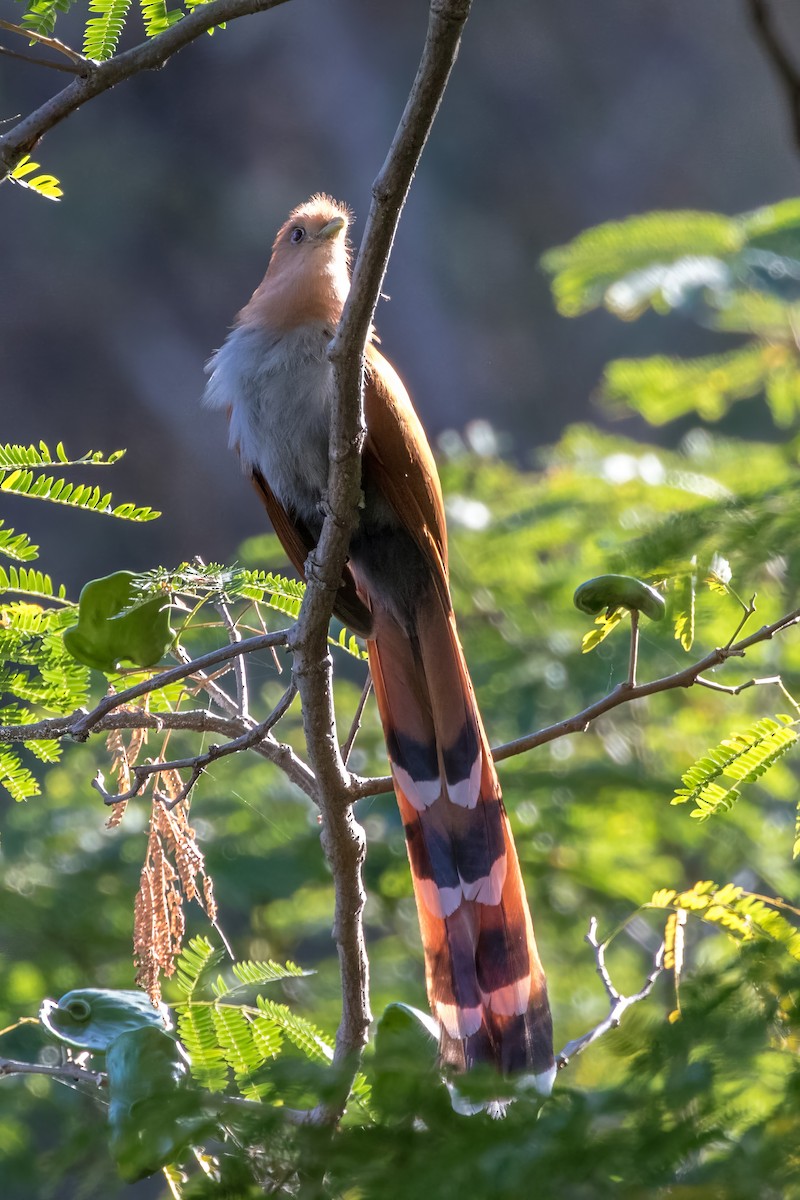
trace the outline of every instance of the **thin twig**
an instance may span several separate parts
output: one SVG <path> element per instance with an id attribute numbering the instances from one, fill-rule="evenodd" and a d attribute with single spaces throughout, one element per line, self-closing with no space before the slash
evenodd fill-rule
<path id="1" fill-rule="evenodd" d="M 639 645 L 639 611 L 633 608 L 630 612 L 631 625 L 630 634 L 630 645 L 628 679 L 628 685 L 631 689 L 636 688 Z"/>
<path id="2" fill-rule="evenodd" d="M 735 695 L 749 686 L 772 683 L 782 687 L 777 676 L 751 680 L 729 688 L 704 677 L 704 672 L 722 665 L 731 657 L 742 657 L 749 648 L 791 628 L 800 622 L 800 610 L 795 610 L 737 643 L 716 649 L 682 671 L 630 689 L 624 684 L 571 717 L 492 749 L 494 761 L 500 762 L 566 735 L 586 731 L 597 718 L 626 703 L 660 692 L 697 685 Z M 85 729 L 97 733 L 140 728 L 181 730 L 199 733 L 217 733 L 232 739 L 253 728 L 235 716 L 225 717 L 203 709 L 156 713 L 125 706 L 133 689 L 102 701 L 103 712 L 78 710 L 69 714 L 20 725 L 0 726 L 0 743 L 23 743 L 29 740 L 86 737 Z M 317 796 L 313 774 L 291 748 L 267 741 L 250 748 L 277 764 L 313 799 Z M 390 776 L 364 778 L 350 774 L 344 803 L 393 791 L 393 782 Z M 199 665 L 208 661 L 208 656 L 185 663 L 185 677 L 201 676 Z M 263 639 L 259 637 L 238 643 L 235 653 L 246 653 Z M 153 677 L 148 685 L 136 689 L 138 694 L 164 685 L 163 675 Z M 220 653 L 225 659 L 235 652 L 226 646 Z M 797 702 L 786 693 L 791 704 L 797 709 Z M 232 709 L 235 703 L 223 692 Z M 279 637 L 278 645 L 285 635 L 266 635 Z"/>
<path id="3" fill-rule="evenodd" d="M 6 46 L 0 45 L 0 54 L 13 58 L 32 65 L 42 66 L 51 69 L 72 74 L 81 74 L 85 72 L 85 68 L 72 63 L 66 63 L 56 62 L 39 56 L 27 54 L 12 50 Z"/>
<path id="4" fill-rule="evenodd" d="M 92 733 L 103 734 L 115 730 L 127 730 L 143 728 L 157 730 L 176 730 L 201 734 L 216 733 L 232 739 L 252 731 L 253 726 L 238 718 L 225 717 L 207 710 L 185 710 L 181 712 L 152 713 L 141 709 L 126 708 L 107 714 L 92 725 Z M 268 736 L 250 747 L 253 751 L 277 766 L 311 799 L 316 802 L 316 782 L 310 769 L 290 746 Z M 0 727 L 0 743 L 20 743 L 39 739 L 52 740 L 72 735 L 73 726 L 86 717 L 85 710 L 78 710 L 67 717 L 50 718 L 24 726 L 20 725 Z"/>
<path id="5" fill-rule="evenodd" d="M 732 588 L 728 587 L 728 591 L 741 606 L 743 611 L 743 615 L 729 640 L 728 645 L 734 643 L 741 632 L 750 619 L 756 612 L 756 607 L 755 603 L 756 597 L 754 593 L 749 602 L 744 602 Z"/>
<path id="6" fill-rule="evenodd" d="M 555 1058 L 559 1069 L 565 1067 L 569 1061 L 610 1030 L 618 1027 L 625 1011 L 634 1004 L 644 999 L 651 993 L 656 981 L 663 971 L 665 946 L 662 942 L 654 957 L 652 969 L 640 990 L 629 996 L 622 995 L 614 986 L 605 963 L 605 950 L 607 943 L 598 941 L 597 934 L 597 920 L 592 916 L 589 928 L 584 940 L 595 950 L 596 969 L 605 990 L 609 1003 L 609 1011 L 606 1017 L 585 1034 L 568 1042 Z"/>
<path id="7" fill-rule="evenodd" d="M 200 669 L 188 677 L 191 681 L 191 686 L 187 686 L 187 691 L 194 692 L 204 691 L 211 702 L 217 704 L 229 717 L 236 718 L 240 716 L 237 702 L 216 681 L 230 670 L 230 664 L 212 673 Z M 193 661 L 183 645 L 178 641 L 173 648 L 173 654 L 183 665 L 188 665 Z"/>
<path id="8" fill-rule="evenodd" d="M 105 1087 L 106 1080 L 103 1074 L 85 1069 L 73 1064 L 50 1066 L 42 1064 L 25 1062 L 7 1058 L 0 1058 L 0 1077 L 15 1075 L 42 1075 L 77 1083 L 89 1083 L 99 1088 Z"/>
<path id="9" fill-rule="evenodd" d="M 748 649 L 761 642 L 770 640 L 776 635 L 800 623 L 800 609 L 797 609 L 735 643 L 714 649 L 698 661 L 675 673 L 632 688 L 624 682 L 601 699 L 594 702 L 573 716 L 496 748 L 492 753 L 495 761 L 500 761 L 547 743 L 567 734 L 585 731 L 594 720 L 620 705 L 673 689 L 690 687 L 696 684 L 699 676 L 723 664 L 731 657 L 743 657 Z"/>
<path id="10" fill-rule="evenodd" d="M 706 679 L 699 675 L 694 682 L 698 685 L 712 690 L 734 696 L 738 696 L 742 692 L 752 687 L 770 685 L 782 685 L 781 676 L 775 676 L 752 678 L 738 685 L 726 685 L 720 684 L 715 681 Z"/>
<path id="11" fill-rule="evenodd" d="M 343 761 L 346 767 L 356 738 L 361 726 L 363 713 L 372 688 L 372 679 L 368 671 L 347 739 L 341 750 Z"/>
<path id="12" fill-rule="evenodd" d="M 162 801 L 170 811 L 186 798 L 208 765 L 228 755 L 257 746 L 278 721 L 284 716 L 296 694 L 296 687 L 292 684 L 266 719 L 232 740 L 220 745 L 211 745 L 203 754 L 169 761 L 158 761 L 133 765 L 130 770 L 134 781 L 127 792 L 113 795 L 105 791 L 103 775 L 100 771 L 91 784 L 101 795 L 105 804 L 109 806 L 127 801 L 139 795 L 152 775 L 170 771 L 191 770 L 190 778 L 176 796 Z"/>
<path id="13" fill-rule="evenodd" d="M 248 717 L 249 703 L 248 683 L 245 664 L 243 657 L 237 657 L 234 661 L 234 668 L 236 681 L 239 715 L 244 718 Z M 228 606 L 221 600 L 217 605 L 218 610 L 227 628 L 231 644 L 238 644 L 242 639 L 237 626 L 231 615 Z"/>
<path id="14" fill-rule="evenodd" d="M 57 38 L 43 34 L 30 28 L 0 19 L 0 29 L 22 36 L 29 42 L 34 41 L 55 51 L 67 57 L 73 65 L 84 71 L 94 67 L 95 63 Z"/>
<path id="15" fill-rule="evenodd" d="M 761 642 L 767 641 L 800 623 L 800 609 L 796 609 L 734 644 L 714 649 L 703 658 L 670 676 L 666 676 L 631 688 L 625 680 L 609 693 L 572 716 L 517 739 L 493 748 L 491 752 L 495 762 L 500 762 L 567 735 L 586 732 L 594 721 L 606 713 L 629 702 L 673 689 L 693 687 L 696 683 L 708 687 L 713 682 L 702 678 L 704 672 L 721 666 L 731 657 L 744 657 L 748 649 Z M 393 783 L 391 776 L 365 778 L 353 776 L 351 780 L 350 799 L 359 799 L 392 791 Z M 796 708 L 797 703 L 786 694 Z"/>

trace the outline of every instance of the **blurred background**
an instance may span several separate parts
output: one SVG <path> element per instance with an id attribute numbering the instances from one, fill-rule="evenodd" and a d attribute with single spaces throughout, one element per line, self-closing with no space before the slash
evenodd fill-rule
<path id="1" fill-rule="evenodd" d="M 782 90 L 753 35 L 744 0 L 565 0 L 549 6 L 487 0 L 474 6 L 456 69 L 404 215 L 376 321 L 384 350 L 407 382 L 424 423 L 440 446 L 451 517 L 453 588 L 462 634 L 492 741 L 503 742 L 577 711 L 625 677 L 629 651 L 624 629 L 588 656 L 579 651 L 590 621 L 570 604 L 575 583 L 610 569 L 650 570 L 639 534 L 747 489 L 741 525 L 685 523 L 680 551 L 730 554 L 737 588 L 759 591 L 759 622 L 797 605 L 797 427 L 778 435 L 760 400 L 738 405 L 711 430 L 696 415 L 651 429 L 637 416 L 617 425 L 593 399 L 604 364 L 619 356 L 716 352 L 720 337 L 681 317 L 624 323 L 600 311 L 570 322 L 555 314 L 540 255 L 592 225 L 655 209 L 710 209 L 733 214 L 798 194 L 800 163 Z M 204 364 L 263 275 L 275 231 L 294 204 L 324 189 L 356 211 L 355 240 L 419 58 L 428 5 L 305 0 L 241 22 L 184 50 L 165 70 L 121 85 L 52 132 L 33 156 L 60 179 L 66 196 L 54 205 L 8 183 L 0 189 L 0 441 L 63 441 L 71 454 L 128 447 L 128 456 L 101 480 L 117 498 L 163 509 L 163 520 L 136 526 L 3 496 L 2 518 L 42 542 L 40 566 L 71 589 L 114 569 L 171 566 L 196 555 L 260 568 L 281 563 L 263 515 L 227 449 L 223 419 L 200 409 Z M 695 932 L 680 1022 L 665 1021 L 676 1002 L 670 979 L 562 1077 L 543 1137 L 518 1136 L 520 1183 L 513 1183 L 508 1153 L 460 1141 L 442 1161 L 465 1181 L 447 1191 L 405 1173 L 364 1196 L 529 1196 L 595 1200 L 679 1194 L 750 1200 L 788 1200 L 797 1195 L 797 1111 L 798 963 L 757 961 Z M 784 703 L 765 687 L 733 697 L 697 688 L 610 713 L 590 737 L 564 739 L 503 764 L 502 777 L 551 983 L 559 1046 L 603 1017 L 606 1005 L 583 936 L 592 912 L 607 933 L 659 889 L 713 878 L 797 901 L 792 849 L 798 779 L 785 762 L 723 819 L 702 824 L 669 802 L 684 770 L 717 741 Z M 75 986 L 131 987 L 131 907 L 144 852 L 147 805 L 132 804 L 120 829 L 108 830 L 89 779 L 108 759 L 98 743 L 71 748 L 44 779 L 45 796 L 18 805 L 3 797 L 0 866 L 0 1029 Z M 329 1033 L 339 1018 L 339 986 L 331 939 L 331 891 L 315 813 L 279 775 L 240 755 L 205 775 L 191 815 L 221 902 L 222 924 L 241 957 L 291 957 L 316 971 L 289 999 Z M 120 1189 L 97 1108 L 47 1079 L 3 1080 L 0 1157 L 3 1198 L 162 1197 L 158 1179 Z M 397 998 L 425 1006 L 421 957 L 401 827 L 390 796 L 358 805 L 369 838 L 367 919 L 375 1013 Z M 62 81 L 55 73 L 0 57 L 0 121 L 41 104 Z M 614 948 L 613 977 L 622 991 L 640 988 L 660 938 L 659 917 L 636 919 Z M 781 673 L 789 689 L 800 690 L 800 647 L 788 637 L 730 668 L 730 679 Z M 697 655 L 729 639 L 741 615 L 735 600 L 699 589 Z M 641 678 L 672 672 L 688 662 L 666 622 L 643 632 Z M 371 705 L 352 762 L 361 773 L 384 773 L 386 752 Z M 361 685 L 357 667 L 336 656 L 340 727 L 348 728 Z M 33 1025 L 4 1038 L 1 1052 L 29 1060 L 53 1052 Z M 268 656 L 252 665 L 260 710 L 269 711 L 283 687 Z M 780 36 L 800 64 L 800 7 L 773 0 Z M 78 45 L 84 7 L 57 24 L 61 38 Z M 796 1038 L 782 1057 L 777 1032 L 792 1019 Z M 302 744 L 294 709 L 280 732 Z M 0 18 L 19 20 L 21 5 L 0 0 Z M 359 1163 L 393 1166 L 387 1153 L 360 1154 Z M 202 914 L 192 908 L 189 932 L 209 932 Z M 123 46 L 141 40 L 133 11 Z M 463 430 L 474 454 L 457 453 Z M 499 1161 L 512 1182 L 500 1193 Z M 107 682 L 92 675 L 94 699 Z"/>
<path id="2" fill-rule="evenodd" d="M 56 205 L 8 184 L 0 190 L 0 408 L 4 441 L 64 440 L 69 451 L 128 447 L 128 458 L 114 473 L 115 495 L 162 509 L 168 519 L 140 529 L 85 522 L 66 513 L 27 512 L 17 520 L 64 533 L 45 546 L 53 573 L 75 585 L 103 569 L 171 564 L 184 558 L 229 559 L 240 539 L 265 525 L 226 448 L 222 418 L 199 409 L 204 363 L 262 276 L 275 231 L 292 205 L 324 189 L 352 205 L 359 240 L 374 178 L 383 160 L 416 67 L 426 24 L 425 0 L 385 6 L 361 0 L 306 0 L 245 20 L 182 51 L 165 70 L 130 81 L 79 111 L 47 137 L 34 156 L 61 180 L 66 196 Z M 557 317 L 538 261 L 543 251 L 602 221 L 656 208 L 705 208 L 734 213 L 795 193 L 800 171 L 779 86 L 752 35 L 747 8 L 740 0 L 610 0 L 601 5 L 572 0 L 545 6 L 494 0 L 475 5 L 453 77 L 402 221 L 376 323 L 386 352 L 403 376 L 431 435 L 488 416 L 522 465 L 569 421 L 587 416 L 600 370 L 609 357 L 660 350 L 690 353 L 704 350 L 707 336 L 693 326 L 645 320 L 629 328 L 601 313 L 576 324 Z M 69 77 L 5 58 L 0 61 L 0 118 L 6 120 L 42 102 Z M 780 1 L 772 6 L 788 49 L 800 53 L 800 8 Z M 58 24 L 59 37 L 80 44 L 78 7 Z M 122 46 L 141 40 L 141 29 L 134 11 Z M 21 6 L 0 0 L 0 16 L 19 20 Z"/>

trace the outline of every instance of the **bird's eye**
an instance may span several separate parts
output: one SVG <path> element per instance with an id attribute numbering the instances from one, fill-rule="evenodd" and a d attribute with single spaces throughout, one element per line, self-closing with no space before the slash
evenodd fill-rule
<path id="1" fill-rule="evenodd" d="M 305 229 L 301 227 L 296 227 L 291 230 L 290 241 L 296 244 L 304 240 L 306 233 Z"/>

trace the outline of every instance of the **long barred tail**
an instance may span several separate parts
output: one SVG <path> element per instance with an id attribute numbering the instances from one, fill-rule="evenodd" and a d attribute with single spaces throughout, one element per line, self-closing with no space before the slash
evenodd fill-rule
<path id="1" fill-rule="evenodd" d="M 440 1057 L 460 1070 L 488 1061 L 504 1074 L 521 1073 L 531 1076 L 540 1091 L 549 1092 L 555 1075 L 551 1020 L 545 981 L 511 830 L 451 611 L 432 589 L 428 603 L 420 606 L 412 636 L 384 609 L 373 610 L 373 637 L 368 644 L 375 693 L 386 737 L 399 808 L 404 823 L 425 956 L 428 997 L 441 1029 Z"/>

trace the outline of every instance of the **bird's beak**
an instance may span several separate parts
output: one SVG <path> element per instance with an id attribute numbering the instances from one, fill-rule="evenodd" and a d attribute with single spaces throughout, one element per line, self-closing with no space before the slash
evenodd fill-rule
<path id="1" fill-rule="evenodd" d="M 325 241 L 334 239 L 344 228 L 346 223 L 344 217 L 338 216 L 329 221 L 319 232 L 316 237 L 320 240 Z"/>

